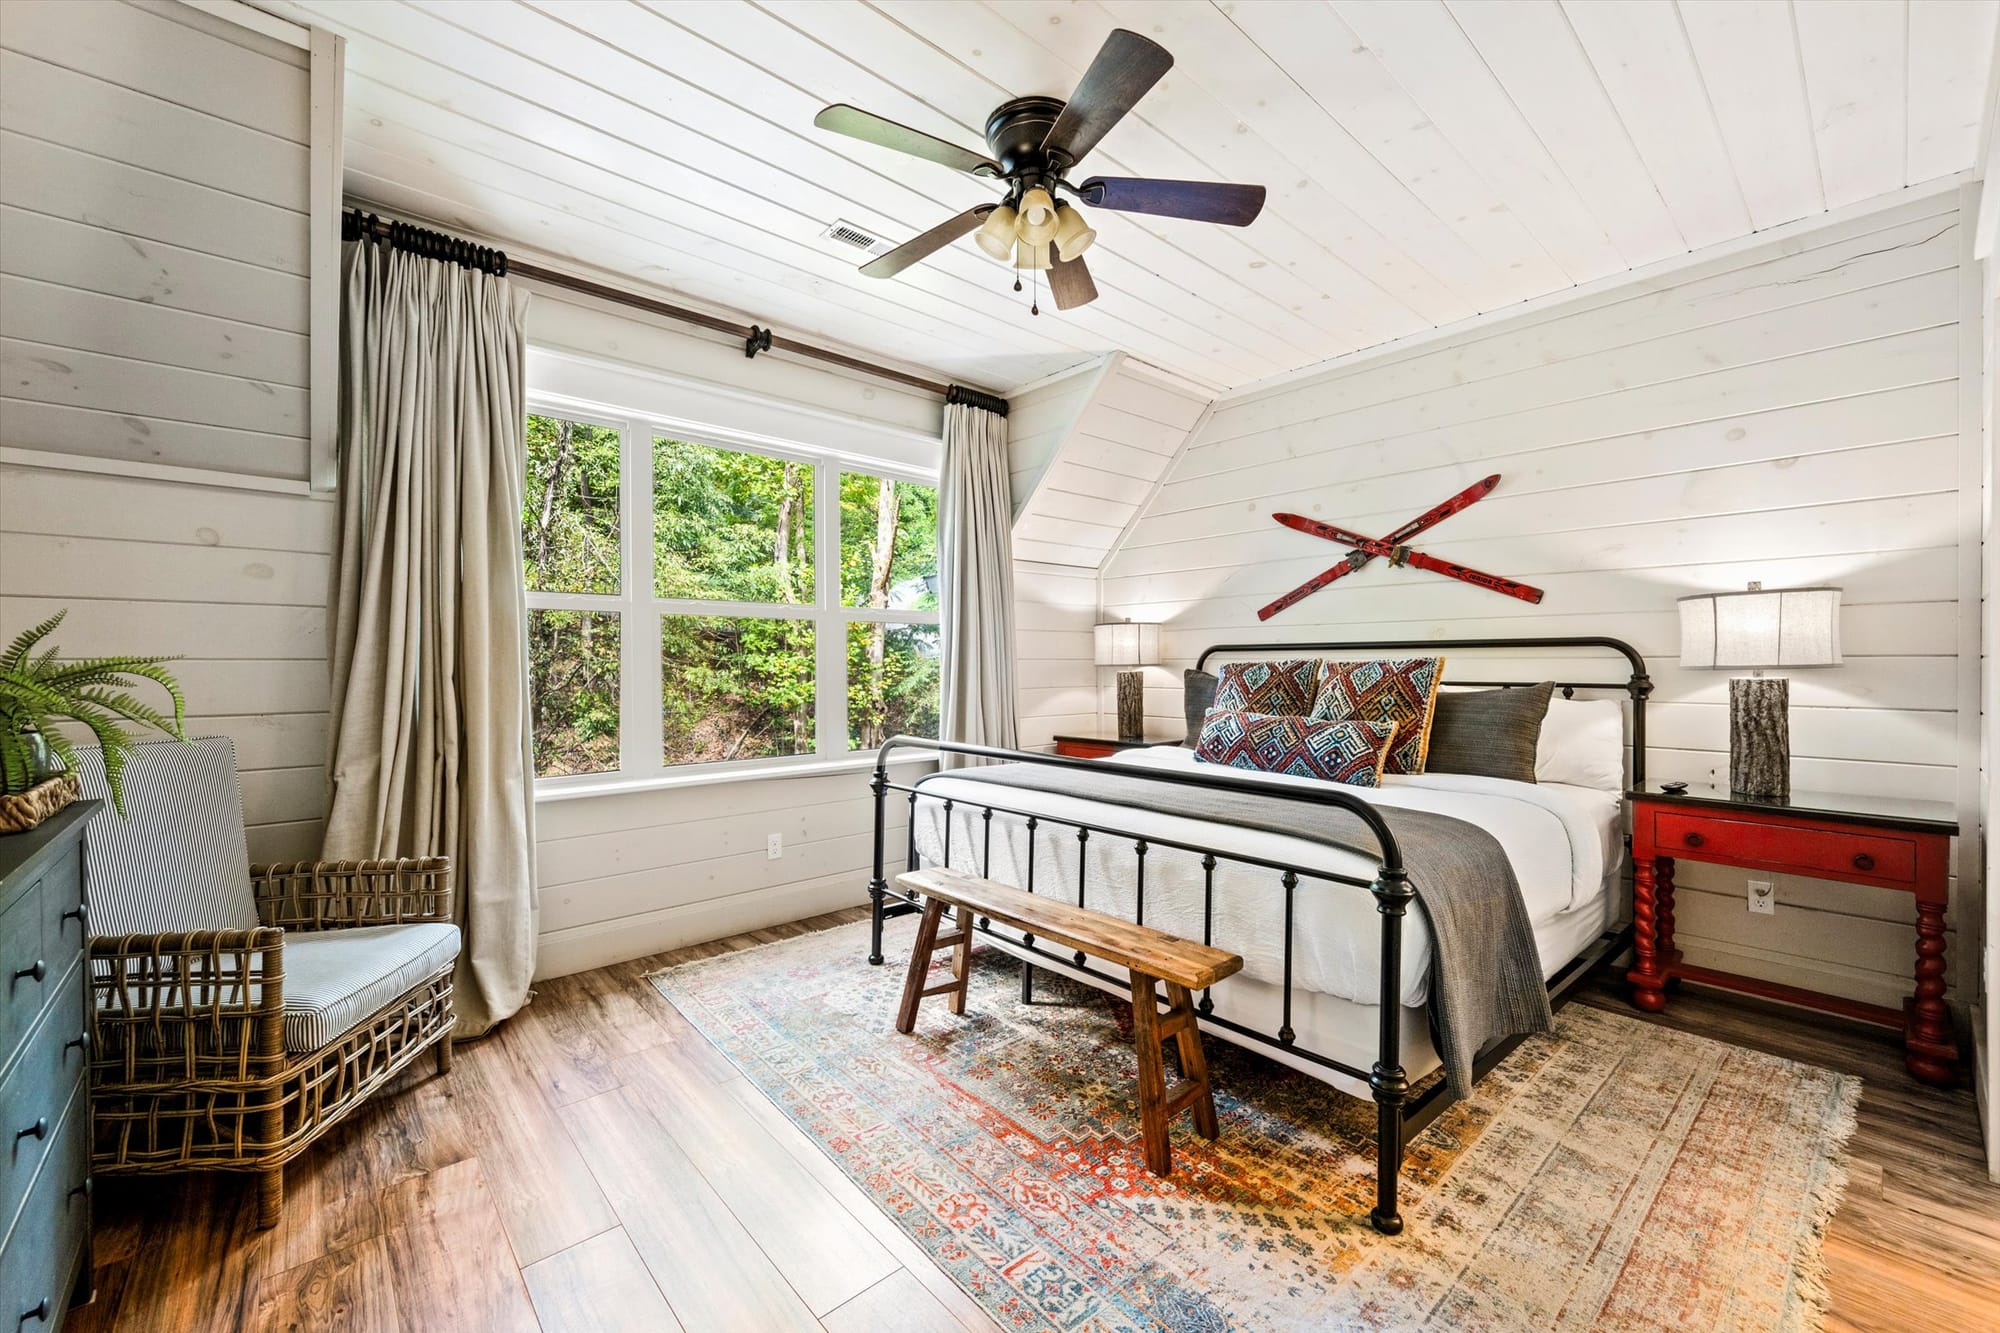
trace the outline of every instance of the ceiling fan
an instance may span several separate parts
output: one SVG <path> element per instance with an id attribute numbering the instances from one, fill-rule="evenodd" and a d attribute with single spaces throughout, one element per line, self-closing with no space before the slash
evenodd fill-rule
<path id="1" fill-rule="evenodd" d="M 1058 309 L 1074 309 L 1095 300 L 1097 292 L 1081 256 L 1097 237 L 1079 207 L 1058 195 L 1112 210 L 1243 226 L 1257 218 L 1266 197 L 1263 185 L 1095 176 L 1073 185 L 1067 174 L 1174 64 L 1170 52 L 1143 36 L 1124 29 L 1112 31 L 1068 101 L 1041 95 L 1008 100 L 990 114 L 985 130 L 991 158 L 845 103 L 828 106 L 815 116 L 814 125 L 975 175 L 1005 181 L 1004 199 L 967 210 L 863 265 L 860 271 L 870 277 L 889 278 L 971 232 L 989 257 L 1013 261 L 1018 270 L 1045 271 Z"/>

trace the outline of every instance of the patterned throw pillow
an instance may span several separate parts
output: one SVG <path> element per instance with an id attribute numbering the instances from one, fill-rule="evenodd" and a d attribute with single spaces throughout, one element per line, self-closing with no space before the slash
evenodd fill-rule
<path id="1" fill-rule="evenodd" d="M 1319 687 L 1319 660 L 1311 658 L 1226 664 L 1219 673 L 1213 706 L 1220 709 L 1264 714 L 1305 716 L 1311 713 Z"/>
<path id="2" fill-rule="evenodd" d="M 1382 772 L 1390 774 L 1416 774 L 1424 772 L 1443 657 L 1398 660 L 1322 661 L 1317 694 L 1310 716 L 1320 720 L 1356 720 L 1399 723 L 1401 729 Z"/>
<path id="3" fill-rule="evenodd" d="M 1207 715 L 1196 748 L 1196 760 L 1238 768 L 1326 780 L 1364 787 L 1377 787 L 1382 764 L 1397 732 L 1397 724 L 1356 721 L 1326 722 L 1295 715 L 1271 715 L 1216 708 Z"/>

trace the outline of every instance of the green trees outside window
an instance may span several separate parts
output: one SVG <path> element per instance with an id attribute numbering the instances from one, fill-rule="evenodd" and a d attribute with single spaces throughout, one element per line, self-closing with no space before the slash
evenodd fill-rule
<path id="1" fill-rule="evenodd" d="M 684 438 L 636 420 L 614 425 L 537 412 L 528 421 L 529 465 L 523 508 L 537 776 L 656 772 L 681 766 L 873 749 L 895 732 L 935 734 L 940 710 L 936 488 L 907 479 L 846 472 L 802 446 L 793 458 Z"/>

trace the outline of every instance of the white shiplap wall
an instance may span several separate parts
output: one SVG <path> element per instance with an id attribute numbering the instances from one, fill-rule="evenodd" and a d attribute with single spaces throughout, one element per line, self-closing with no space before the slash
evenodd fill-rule
<path id="1" fill-rule="evenodd" d="M 538 976 L 562 975 L 641 955 L 865 902 L 871 851 L 870 773 L 856 769 L 831 773 L 687 783 L 626 792 L 545 798 L 537 802 L 537 860 L 540 906 Z M 740 343 L 532 284 L 528 337 L 532 345 L 618 362 L 908 433 L 940 434 L 943 412 L 939 399 L 777 355 L 745 359 Z M 891 849 L 905 836 L 906 806 L 892 801 Z M 783 836 L 783 858 L 766 858 L 769 833 Z M 922 769 L 901 767 L 898 780 Z"/>
<path id="2" fill-rule="evenodd" d="M 1648 774 L 1703 779 L 1727 765 L 1726 676 L 1679 669 L 1675 597 L 1701 589 L 1828 582 L 1845 586 L 1844 668 L 1793 677 L 1795 785 L 1926 797 L 1975 804 L 1976 661 L 1962 655 L 1977 616 L 1977 532 L 1963 488 L 1977 485 L 1977 388 L 1978 342 L 1964 252 L 1956 193 L 1946 193 L 1219 403 L 1101 575 L 1105 613 L 1164 621 L 1168 670 L 1156 671 L 1148 707 L 1161 730 L 1179 726 L 1178 670 L 1212 641 L 1598 632 L 1628 639 L 1649 657 L 1655 682 Z M 1907 899 L 1819 882 L 1782 882 L 1776 918 L 1747 915 L 1741 873 L 1689 864 L 1681 877 L 1680 942 L 1692 959 L 1890 1004 L 1908 992 L 1912 945 Z M 1257 607 L 1334 562 L 1332 547 L 1273 524 L 1272 510 L 1304 511 L 1368 532 L 1383 532 L 1483 474 L 1498 471 L 1501 488 L 1418 543 L 1427 551 L 1546 588 L 1538 608 L 1414 571 L 1373 567 L 1260 624 Z M 1973 873 L 1951 919 L 1976 937 Z M 1967 954 L 1954 950 L 1954 978 L 1972 975 Z"/>
<path id="3" fill-rule="evenodd" d="M 67 654 L 176 653 L 195 733 L 225 733 L 236 741 L 252 857 L 289 860 L 319 851 L 326 730 L 326 597 L 334 506 L 304 493 L 308 470 L 308 249 L 310 84 L 306 52 L 184 5 L 11 0 L 0 7 L 0 450 L 0 636 L 69 608 L 57 641 Z"/>

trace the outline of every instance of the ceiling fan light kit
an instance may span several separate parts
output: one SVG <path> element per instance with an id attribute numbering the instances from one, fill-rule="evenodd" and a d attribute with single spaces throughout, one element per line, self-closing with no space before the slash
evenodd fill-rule
<path id="1" fill-rule="evenodd" d="M 1156 43 L 1126 29 L 1112 31 L 1068 101 L 1045 96 L 1016 97 L 993 110 L 985 128 L 991 158 L 844 103 L 826 107 L 815 117 L 814 125 L 980 177 L 1004 181 L 1008 189 L 1001 203 L 980 205 L 925 232 L 861 267 L 868 277 L 891 277 L 971 232 L 981 251 L 1002 263 L 1013 257 L 1019 270 L 1050 271 L 1050 287 L 1058 309 L 1074 309 L 1096 299 L 1097 292 L 1081 257 L 1098 236 L 1080 210 L 1060 195 L 1112 210 L 1241 226 L 1254 222 L 1266 199 L 1264 186 L 1159 179 L 1093 177 L 1073 185 L 1067 174 L 1173 66 L 1172 56 Z"/>

